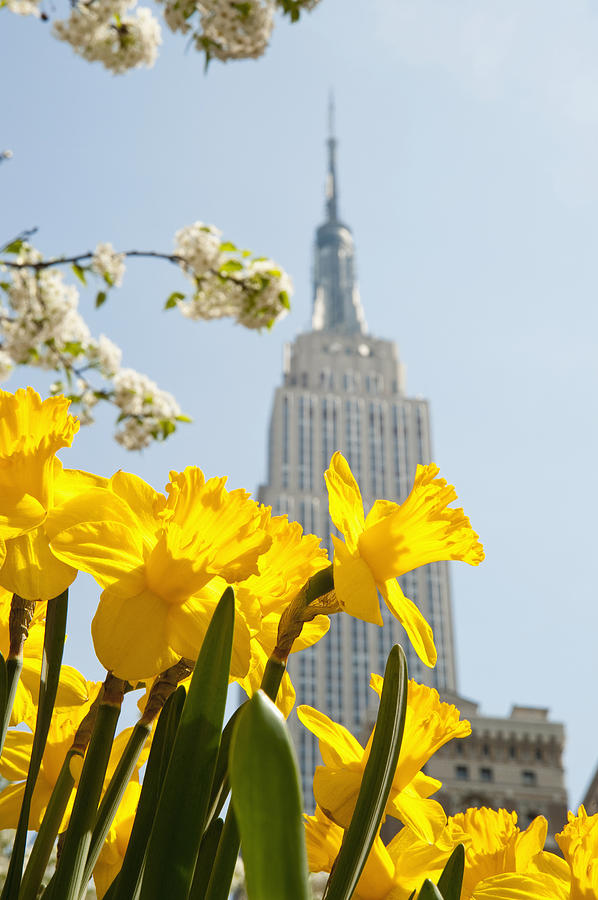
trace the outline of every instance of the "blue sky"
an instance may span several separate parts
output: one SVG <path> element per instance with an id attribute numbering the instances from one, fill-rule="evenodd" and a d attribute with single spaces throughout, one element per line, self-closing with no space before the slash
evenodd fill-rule
<path id="1" fill-rule="evenodd" d="M 299 25 L 278 24 L 265 59 L 204 68 L 182 38 L 166 35 L 156 67 L 117 77 L 82 61 L 49 35 L 49 25 L 0 11 L 0 77 L 3 89 L 0 141 L 15 157 L 0 168 L 0 239 L 38 225 L 37 244 L 46 254 L 87 250 L 106 240 L 119 249 L 171 249 L 175 230 L 198 219 L 218 225 L 227 238 L 281 262 L 295 281 L 293 313 L 269 334 L 257 335 L 228 323 L 193 323 L 161 310 L 165 297 L 186 284 L 176 269 L 155 261 L 131 262 L 122 288 L 97 312 L 91 295 L 80 300 L 94 334 L 105 333 L 124 348 L 123 364 L 138 368 L 174 394 L 193 421 L 163 446 L 130 455 L 111 441 L 112 412 L 79 435 L 63 462 L 107 474 L 120 467 L 135 471 L 160 489 L 173 469 L 193 463 L 252 491 L 264 477 L 267 427 L 273 389 L 280 379 L 282 346 L 309 324 L 311 241 L 323 211 L 326 103 L 331 86 L 336 94 L 341 213 L 354 231 L 363 304 L 371 333 L 397 341 L 408 372 L 408 390 L 431 401 L 436 462 L 451 481 L 487 549 L 487 561 L 477 570 L 455 563 L 453 580 L 460 688 L 490 714 L 506 714 L 512 702 L 550 707 L 553 718 L 567 723 L 570 803 L 576 805 L 597 761 L 598 731 L 592 691 L 598 677 L 598 611 L 595 599 L 596 479 L 591 470 L 597 455 L 596 261 L 598 193 L 598 15 L 588 2 L 547 0 L 326 0 Z M 97 593 L 91 582 L 82 578 L 73 590 L 68 658 L 90 674 L 88 624 Z M 5 387 L 48 384 L 43 375 L 22 370 Z"/>

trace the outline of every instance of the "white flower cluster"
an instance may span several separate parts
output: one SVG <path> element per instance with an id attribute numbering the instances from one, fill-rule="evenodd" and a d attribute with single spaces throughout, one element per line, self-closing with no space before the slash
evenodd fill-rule
<path id="1" fill-rule="evenodd" d="M 219 264 L 220 259 L 222 231 L 213 226 L 201 222 L 197 222 L 192 225 L 186 226 L 175 233 L 175 255 L 181 258 L 197 279 L 204 276 L 206 272 Z"/>
<path id="2" fill-rule="evenodd" d="M 194 37 L 197 48 L 206 52 L 209 57 L 215 57 L 223 61 L 244 58 L 257 58 L 263 54 L 267 46 L 273 26 L 275 6 L 274 0 L 197 0 L 165 0 L 164 18 L 171 31 L 187 33 L 193 28 L 191 21 L 195 15 Z"/>
<path id="3" fill-rule="evenodd" d="M 91 269 L 106 281 L 111 286 L 119 287 L 122 283 L 122 281 L 125 271 L 124 254 L 120 253 L 116 253 L 110 243 L 99 243 L 96 248 L 92 256 L 91 265 Z"/>
<path id="4" fill-rule="evenodd" d="M 166 437 L 173 428 L 171 423 L 181 415 L 181 411 L 174 397 L 169 393 L 162 390 L 150 379 L 132 369 L 121 369 L 114 378 L 115 397 L 114 402 L 119 407 L 124 418 L 121 429 L 115 433 L 115 439 L 127 449 L 132 450 L 142 449 L 150 444 L 154 438 Z"/>
<path id="5" fill-rule="evenodd" d="M 133 370 L 121 368 L 122 350 L 104 335 L 94 339 L 78 310 L 79 293 L 76 287 L 65 283 L 61 272 L 53 268 L 33 268 L 41 259 L 40 253 L 26 244 L 15 258 L 23 268 L 1 266 L 7 307 L 0 305 L 0 381 L 5 380 L 16 365 L 27 364 L 64 373 L 67 382 L 57 381 L 52 386 L 51 393 L 68 393 L 76 404 L 82 424 L 93 423 L 92 409 L 100 399 L 110 400 L 120 409 L 120 429 L 115 438 L 128 449 L 139 449 L 146 446 L 154 439 L 163 439 L 176 429 L 175 423 L 181 412 L 176 400 L 145 376 Z M 99 245 L 105 249 L 97 254 L 103 275 L 108 264 L 117 284 L 119 271 L 115 261 L 120 262 L 109 245 Z M 91 370 L 96 371 L 109 383 L 96 391 L 84 376 Z"/>
<path id="6" fill-rule="evenodd" d="M 177 306 L 187 318 L 207 320 L 232 316 L 241 324 L 250 329 L 269 328 L 288 311 L 292 286 L 289 276 L 271 259 L 249 259 L 245 253 L 236 254 L 233 245 L 220 243 L 221 233 L 217 228 L 197 222 L 178 231 L 175 236 L 175 255 L 181 258 L 181 265 L 185 273 L 195 282 L 196 290 L 191 300 L 178 300 Z"/>
<path id="7" fill-rule="evenodd" d="M 152 67 L 156 59 L 158 47 L 162 41 L 159 23 L 147 7 L 136 7 L 136 0 L 79 0 L 73 8 L 69 19 L 54 22 L 54 34 L 58 39 L 68 42 L 78 54 L 88 61 L 98 61 L 117 75 L 137 66 Z"/>
<path id="8" fill-rule="evenodd" d="M 23 268 L 12 270 L 12 280 L 5 289 L 11 310 L 3 316 L 2 327 L 3 334 L 2 349 L 18 364 L 30 364 L 49 369 L 59 367 L 62 354 L 72 354 L 75 349 L 83 353 L 92 340 L 89 329 L 77 310 L 79 295 L 76 287 L 64 283 L 62 273 L 56 270 Z M 17 260 L 22 263 L 39 261 L 40 255 L 30 248 L 24 248 Z"/>
<path id="9" fill-rule="evenodd" d="M 6 5 L 9 10 L 20 15 L 32 15 L 40 18 L 39 0 L 6 0 Z"/>
<path id="10" fill-rule="evenodd" d="M 199 49 L 205 48 L 209 55 L 224 61 L 243 58 L 257 58 L 265 52 L 273 28 L 275 5 L 274 0 L 250 0 L 244 3 L 233 0 L 200 0 L 199 4 L 201 19 L 202 35 L 196 38 L 196 43 Z"/>

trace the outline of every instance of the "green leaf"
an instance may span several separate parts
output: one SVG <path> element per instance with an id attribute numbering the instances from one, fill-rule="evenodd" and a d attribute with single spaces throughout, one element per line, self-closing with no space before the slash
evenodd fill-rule
<path id="1" fill-rule="evenodd" d="M 66 341 L 63 346 L 63 350 L 71 355 L 76 356 L 81 355 L 84 351 L 83 344 L 79 341 Z"/>
<path id="2" fill-rule="evenodd" d="M 465 850 L 463 844 L 458 844 L 453 851 L 446 864 L 438 883 L 438 888 L 444 900 L 460 900 L 463 880 L 465 861 Z"/>
<path id="3" fill-rule="evenodd" d="M 3 252 L 14 254 L 18 254 L 23 247 L 25 242 L 21 239 L 16 239 L 9 244 L 3 248 Z"/>
<path id="4" fill-rule="evenodd" d="M 109 272 L 104 272 L 103 275 L 104 280 L 106 284 L 110 287 L 114 287 L 114 281 L 112 277 Z"/>
<path id="5" fill-rule="evenodd" d="M 160 422 L 161 437 L 164 441 L 171 434 L 176 431 L 176 425 L 170 420 L 164 420 Z"/>
<path id="6" fill-rule="evenodd" d="M 6 291 L 10 289 L 13 285 L 9 282 L 2 281 L 1 283 L 0 281 L 0 288 L 1 288 Z"/>
<path id="7" fill-rule="evenodd" d="M 222 264 L 219 268 L 220 273 L 229 273 L 241 271 L 244 269 L 242 263 L 237 260 L 231 259 Z"/>
<path id="8" fill-rule="evenodd" d="M 211 822 L 203 836 L 197 861 L 192 885 L 189 895 L 188 900 L 204 900 L 213 864 L 216 854 L 224 823 L 221 818 L 216 818 Z"/>
<path id="9" fill-rule="evenodd" d="M 192 423 L 192 418 L 186 415 L 182 414 L 175 416 L 175 420 L 179 422 L 188 423 Z"/>
<path id="10" fill-rule="evenodd" d="M 288 292 L 284 291 L 281 291 L 278 296 L 282 306 L 288 310 L 291 308 L 290 300 Z"/>
<path id="11" fill-rule="evenodd" d="M 277 897 L 286 900 L 306 900 L 310 897 L 302 809 L 302 803 L 297 764 L 283 716 L 264 692 L 258 690 L 244 707 L 233 733 L 229 763 L 232 801 L 239 827 L 249 900 L 272 900 Z"/>
<path id="12" fill-rule="evenodd" d="M 418 900 L 443 900 L 443 896 L 436 885 L 428 879 L 426 879 L 423 884 L 420 890 Z"/>
<path id="13" fill-rule="evenodd" d="M 176 307 L 178 301 L 184 300 L 186 295 L 180 292 L 172 292 L 169 296 L 164 305 L 164 309 L 170 309 Z"/>
<path id="14" fill-rule="evenodd" d="M 227 694 L 234 622 L 234 592 L 229 586 L 221 598 L 207 630 L 195 668 L 182 714 L 148 845 L 145 870 L 139 900 L 187 900 L 204 827 L 219 746 Z"/>
<path id="15" fill-rule="evenodd" d="M 404 652 L 399 645 L 395 645 L 389 654 L 384 676 L 384 682 L 371 750 L 365 769 L 353 816 L 344 837 L 326 892 L 326 900 L 349 900 L 358 881 L 379 828 L 397 766 L 404 727 L 407 702 L 407 666 Z"/>
<path id="16" fill-rule="evenodd" d="M 102 306 L 106 301 L 107 297 L 107 293 L 104 291 L 99 291 L 96 296 L 95 307 L 98 308 Z"/>
<path id="17" fill-rule="evenodd" d="M 238 249 L 232 242 L 228 241 L 221 243 L 220 248 L 221 252 L 234 252 Z"/>
<path id="18" fill-rule="evenodd" d="M 85 270 L 81 266 L 76 263 L 72 264 L 72 270 L 76 276 L 81 282 L 84 286 L 88 283 L 86 281 Z"/>
<path id="19" fill-rule="evenodd" d="M 122 866 L 113 889 L 114 900 L 129 900 L 137 896 L 137 888 L 141 878 L 147 842 L 150 834 L 163 781 L 168 765 L 186 695 L 185 688 L 180 685 L 166 702 L 158 720 L 146 768 L 140 797 L 131 833 Z"/>

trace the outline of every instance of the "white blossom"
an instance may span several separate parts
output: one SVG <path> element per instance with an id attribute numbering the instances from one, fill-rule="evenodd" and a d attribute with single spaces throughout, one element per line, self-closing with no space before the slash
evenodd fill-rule
<path id="1" fill-rule="evenodd" d="M 243 298 L 243 285 L 232 279 L 223 280 L 216 275 L 202 280 L 202 286 L 190 300 L 178 301 L 177 306 L 185 317 L 196 320 L 200 319 L 209 320 L 227 317 L 236 317 L 241 313 Z"/>
<path id="2" fill-rule="evenodd" d="M 13 270 L 12 281 L 6 291 L 12 310 L 17 314 L 3 321 L 3 349 L 18 363 L 31 362 L 44 368 L 55 368 L 62 353 L 72 353 L 75 348 L 83 353 L 90 339 L 89 329 L 77 310 L 79 295 L 75 286 L 64 283 L 62 273 L 52 269 L 43 269 L 39 272 L 26 268 Z M 23 255 L 27 261 L 34 261 L 38 252 L 28 249 Z"/>
<path id="3" fill-rule="evenodd" d="M 11 356 L 0 348 L 0 382 L 4 381 L 11 373 L 14 367 L 15 363 Z"/>
<path id="4" fill-rule="evenodd" d="M 292 292 L 292 284 L 288 275 L 272 260 L 265 259 L 252 261 L 248 275 L 248 279 L 250 283 L 256 284 L 256 289 L 253 293 L 247 292 L 242 308 L 238 316 L 238 322 L 249 329 L 259 329 L 271 326 L 287 314 L 289 307 L 289 298 Z"/>
<path id="5" fill-rule="evenodd" d="M 202 34 L 197 36 L 196 41 L 198 47 L 206 50 L 209 55 L 224 60 L 243 58 L 257 58 L 263 54 L 267 46 L 273 26 L 275 6 L 274 0 L 252 0 L 246 3 L 240 3 L 233 0 L 199 0 L 198 5 L 200 10 Z"/>
<path id="6" fill-rule="evenodd" d="M 110 286 L 118 287 L 122 284 L 122 280 L 125 272 L 125 266 L 124 262 L 125 256 L 123 253 L 116 253 L 111 243 L 99 243 L 96 248 L 92 256 L 91 266 L 92 271 L 104 278 Z"/>
<path id="7" fill-rule="evenodd" d="M 153 66 L 157 56 L 157 50 L 162 41 L 159 23 L 147 7 L 135 8 L 135 15 L 127 11 L 136 5 L 134 0 L 97 0 L 93 3 L 77 2 L 67 20 L 59 20 L 54 23 L 54 33 L 56 37 L 71 44 L 76 53 L 89 61 L 98 61 L 117 75 L 137 66 Z"/>
<path id="8" fill-rule="evenodd" d="M 122 358 L 122 350 L 117 345 L 104 335 L 102 333 L 98 341 L 93 340 L 89 344 L 86 351 L 88 361 L 92 364 L 97 364 L 102 375 L 109 378 L 115 376 L 119 370 Z"/>
<path id="9" fill-rule="evenodd" d="M 6 5 L 9 10 L 20 15 L 32 15 L 36 17 L 40 17 L 39 1 L 35 0 L 6 0 Z"/>
<path id="10" fill-rule="evenodd" d="M 121 369 L 114 378 L 114 402 L 121 410 L 125 417 L 115 435 L 115 439 L 129 450 L 140 449 L 149 445 L 155 437 L 159 437 L 164 423 L 174 424 L 181 411 L 174 397 L 169 393 L 158 388 L 152 380 L 132 369 Z"/>
<path id="11" fill-rule="evenodd" d="M 219 264 L 222 232 L 213 226 L 198 221 L 177 231 L 175 235 L 175 255 L 183 259 L 186 267 L 192 271 L 196 278 L 202 278 L 206 272 Z"/>

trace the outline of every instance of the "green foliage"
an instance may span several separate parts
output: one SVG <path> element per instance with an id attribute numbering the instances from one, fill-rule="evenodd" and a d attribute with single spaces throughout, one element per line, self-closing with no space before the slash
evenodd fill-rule
<path id="1" fill-rule="evenodd" d="M 272 702 L 262 691 L 258 691 L 244 707 L 234 731 L 230 753 L 230 774 L 232 801 L 239 825 L 249 900 L 271 900 L 278 897 L 287 900 L 310 900 L 299 777 L 294 753 L 283 717 Z"/>
<path id="2" fill-rule="evenodd" d="M 438 883 L 438 889 L 444 900 L 460 900 L 463 880 L 465 861 L 465 850 L 463 844 L 458 844 L 452 853 L 447 862 Z"/>
<path id="3" fill-rule="evenodd" d="M 164 308 L 165 310 L 177 307 L 177 302 L 185 299 L 186 294 L 176 291 L 171 293 L 165 303 Z"/>
<path id="4" fill-rule="evenodd" d="M 76 276 L 84 286 L 87 284 L 85 273 L 85 269 L 76 263 L 72 264 L 72 270 Z"/>
<path id="5" fill-rule="evenodd" d="M 95 307 L 98 308 L 102 306 L 106 301 L 107 297 L 107 293 L 104 291 L 99 291 L 96 296 L 95 303 Z"/>

